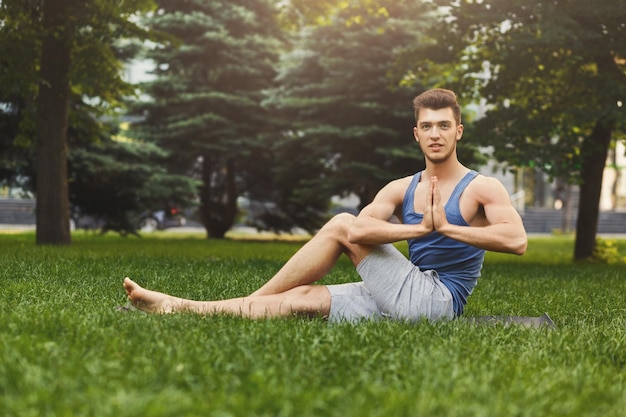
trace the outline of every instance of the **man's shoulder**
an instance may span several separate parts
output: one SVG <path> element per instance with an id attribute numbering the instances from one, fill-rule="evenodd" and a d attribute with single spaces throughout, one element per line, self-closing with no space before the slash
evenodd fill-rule
<path id="1" fill-rule="evenodd" d="M 495 177 L 484 175 L 479 173 L 470 183 L 467 188 L 467 191 L 475 196 L 479 199 L 487 198 L 499 195 L 503 193 L 508 194 L 504 186 L 500 180 Z"/>
<path id="2" fill-rule="evenodd" d="M 477 173 L 477 174 L 472 182 L 473 185 L 480 187 L 502 186 L 502 184 L 500 180 L 495 177 L 482 174 L 483 173 Z"/>
<path id="3" fill-rule="evenodd" d="M 392 180 L 383 187 L 378 194 L 379 201 L 385 200 L 394 202 L 394 204 L 399 204 L 403 199 L 405 194 L 409 187 L 413 177 L 413 175 L 404 177 Z"/>
<path id="4" fill-rule="evenodd" d="M 404 177 L 393 180 L 387 184 L 388 187 L 401 190 L 405 190 L 408 188 L 414 177 L 414 175 L 411 175 Z"/>

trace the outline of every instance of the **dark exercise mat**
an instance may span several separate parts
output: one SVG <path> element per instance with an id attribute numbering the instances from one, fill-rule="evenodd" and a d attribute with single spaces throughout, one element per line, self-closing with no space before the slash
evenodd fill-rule
<path id="1" fill-rule="evenodd" d="M 536 327 L 538 328 L 544 326 L 551 328 L 556 328 L 556 326 L 546 312 L 541 316 L 537 317 L 515 316 L 491 316 L 473 317 L 469 317 L 468 320 L 475 323 L 498 324 L 500 323 L 505 325 L 516 324 L 528 327 Z"/>

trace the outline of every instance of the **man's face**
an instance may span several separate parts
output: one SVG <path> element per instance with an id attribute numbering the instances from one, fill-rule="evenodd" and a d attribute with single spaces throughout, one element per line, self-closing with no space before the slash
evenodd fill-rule
<path id="1" fill-rule="evenodd" d="M 414 129 L 414 136 L 426 158 L 432 162 L 442 162 L 446 160 L 455 153 L 457 140 L 460 140 L 463 132 L 463 125 L 455 123 L 453 112 L 451 108 L 438 109 L 440 110 L 426 109 L 420 109 L 417 125 Z"/>

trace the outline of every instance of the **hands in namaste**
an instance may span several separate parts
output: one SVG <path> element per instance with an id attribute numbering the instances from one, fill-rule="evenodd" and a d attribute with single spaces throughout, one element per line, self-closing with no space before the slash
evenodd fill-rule
<path id="1" fill-rule="evenodd" d="M 442 230 L 448 223 L 443 205 L 441 203 L 441 195 L 437 181 L 437 177 L 433 176 L 430 180 L 430 185 L 427 196 L 427 202 L 431 203 L 426 205 L 426 206 L 422 223 L 426 228 L 432 231 L 438 230 Z"/>

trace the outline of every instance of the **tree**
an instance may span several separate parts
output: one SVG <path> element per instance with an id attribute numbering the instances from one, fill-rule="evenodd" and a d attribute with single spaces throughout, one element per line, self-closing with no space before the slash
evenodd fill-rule
<path id="1" fill-rule="evenodd" d="M 3 71 L 0 75 L 1 82 L 13 86 L 9 92 L 1 97 L 5 105 L 3 130 L 11 133 L 2 143 L 11 154 L 23 157 L 18 164 L 4 164 L 3 177 L 15 180 L 16 176 L 25 175 L 37 178 L 33 185 L 37 191 L 37 243 L 42 244 L 70 244 L 67 159 L 69 142 L 78 141 L 99 140 L 99 131 L 105 130 L 99 120 L 119 108 L 124 97 L 134 93 L 133 87 L 121 80 L 124 48 L 119 47 L 121 39 L 155 37 L 132 21 L 132 15 L 141 10 L 150 10 L 152 0 L 134 0 L 122 2 L 112 0 L 92 1 L 25 0 L 2 2 L 2 25 L 0 29 L 0 48 L 14 52 L 1 58 Z M 36 137 L 36 164 L 32 162 L 33 137 Z M 68 129 L 79 137 L 68 139 Z M 14 85 L 6 80 L 19 82 Z"/>
<path id="2" fill-rule="evenodd" d="M 337 0 L 317 0 L 313 2 L 309 0 L 288 0 L 280 3 L 279 9 L 281 20 L 286 27 L 295 30 L 301 29 L 306 26 L 316 25 L 328 19 L 337 5 Z"/>
<path id="3" fill-rule="evenodd" d="M 390 180 L 416 172 L 425 165 L 412 136 L 413 125 L 412 99 L 426 88 L 421 85 L 403 86 L 401 82 L 408 69 L 401 60 L 407 47 L 422 41 L 425 31 L 421 24 L 431 12 L 427 5 L 413 1 L 360 0 L 343 3 L 335 8 L 333 13 L 319 24 L 302 29 L 299 40 L 286 58 L 273 103 L 290 124 L 277 151 L 284 163 L 277 167 L 283 186 L 277 187 L 297 210 L 291 210 L 296 214 L 301 210 L 308 219 L 312 214 L 303 209 L 313 200 L 328 201 L 331 196 L 353 193 L 359 197 L 361 207 L 369 203 L 380 188 Z M 473 151 L 462 151 L 461 158 L 472 159 Z M 293 190 L 291 195 L 284 190 Z"/>
<path id="4" fill-rule="evenodd" d="M 39 1 L 8 0 L 0 3 L 0 82 L 2 86 L 0 93 L 0 181 L 9 184 L 26 182 L 26 187 L 30 184 L 29 179 L 34 176 L 33 158 L 35 152 L 33 148 L 35 100 L 37 89 L 36 80 L 38 75 L 35 63 L 39 60 L 40 43 L 40 11 L 37 6 Z"/>
<path id="5" fill-rule="evenodd" d="M 171 151 L 168 164 L 171 169 L 182 174 L 193 175 L 201 179 L 199 213 L 209 238 L 221 238 L 233 226 L 237 211 L 237 197 L 247 189 L 252 188 L 267 176 L 267 167 L 271 165 L 266 138 L 262 133 L 267 132 L 271 125 L 268 113 L 261 104 L 264 98 L 264 90 L 272 86 L 280 43 L 281 34 L 274 2 L 267 0 L 225 0 L 208 2 L 201 0 L 158 0 L 158 11 L 146 23 L 152 28 L 170 35 L 178 40 L 150 52 L 147 57 L 154 61 L 156 80 L 146 84 L 145 89 L 150 98 L 136 107 L 136 111 L 145 117 L 144 121 L 135 125 L 135 135 L 143 140 L 151 141 Z"/>
<path id="6" fill-rule="evenodd" d="M 88 216 L 102 225 L 102 232 L 115 231 L 122 235 L 135 234 L 142 217 L 149 213 L 171 207 L 187 207 L 194 200 L 197 183 L 188 177 L 169 174 L 163 165 L 167 153 L 153 144 L 136 142 L 121 137 L 114 141 L 104 132 L 101 143 L 92 143 L 74 148 L 70 154 L 70 200 L 80 215 Z"/>
<path id="7" fill-rule="evenodd" d="M 435 0 L 436 4 L 449 10 L 433 25 L 433 42 L 419 52 L 418 61 L 424 72 L 414 72 L 417 80 L 444 68 L 460 92 L 467 98 L 484 99 L 490 108 L 486 115 L 476 126 L 485 145 L 494 146 L 496 157 L 515 165 L 535 164 L 553 176 L 580 183 L 580 201 L 576 232 L 574 259 L 583 259 L 591 256 L 595 247 L 602 177 L 608 150 L 616 132 L 624 129 L 626 89 L 626 1 L 602 0 L 591 3 L 581 0 L 562 1 L 516 0 L 455 1 Z"/>
<path id="8" fill-rule="evenodd" d="M 43 4 L 43 35 L 39 89 L 37 104 L 36 128 L 37 134 L 37 160 L 36 169 L 37 173 L 36 238 L 38 244 L 67 244 L 71 243 L 69 220 L 69 203 L 67 177 L 67 134 L 70 97 L 70 76 L 71 54 L 76 22 L 65 17 L 78 9 L 81 14 L 82 5 L 80 1 L 45 0 Z"/>

